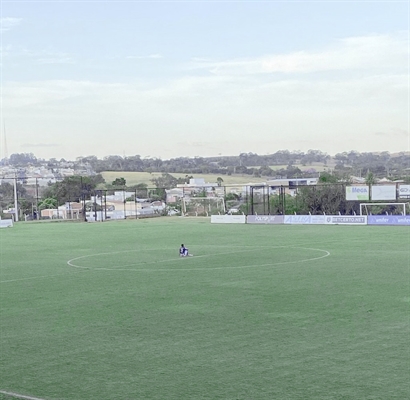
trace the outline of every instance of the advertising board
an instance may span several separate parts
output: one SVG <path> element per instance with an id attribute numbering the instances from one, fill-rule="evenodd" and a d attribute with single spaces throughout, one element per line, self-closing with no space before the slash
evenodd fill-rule
<path id="1" fill-rule="evenodd" d="M 324 215 L 288 215 L 284 217 L 284 223 L 287 224 L 326 224 L 326 216 Z"/>
<path id="2" fill-rule="evenodd" d="M 372 216 L 368 216 L 368 225 L 399 225 L 410 226 L 410 215 L 401 216 L 399 215 L 370 215 Z"/>
<path id="3" fill-rule="evenodd" d="M 325 224 L 325 215 L 311 215 L 310 225 L 311 224 Z"/>
<path id="4" fill-rule="evenodd" d="M 400 199 L 401 198 L 410 198 L 410 185 L 399 185 L 398 191 Z"/>
<path id="5" fill-rule="evenodd" d="M 280 215 L 248 215 L 247 218 L 247 223 L 252 224 L 283 224 L 284 222 L 284 216 Z"/>
<path id="6" fill-rule="evenodd" d="M 367 223 L 367 216 L 344 216 L 338 215 L 340 216 L 326 216 L 325 219 L 325 223 L 328 224 L 352 225 L 366 225 Z"/>
<path id="7" fill-rule="evenodd" d="M 310 224 L 311 222 L 311 215 L 285 215 L 284 218 L 284 223 L 287 224 Z"/>
<path id="8" fill-rule="evenodd" d="M 357 185 L 355 186 L 346 186 L 346 200 L 351 201 L 359 201 L 369 200 L 369 187 L 367 186 L 361 185 Z"/>
<path id="9" fill-rule="evenodd" d="M 13 227 L 13 220 L 11 219 L 0 219 L 0 228 Z"/>
<path id="10" fill-rule="evenodd" d="M 371 200 L 396 200 L 396 186 L 394 185 L 373 185 L 371 188 Z"/>
<path id="11" fill-rule="evenodd" d="M 212 215 L 211 218 L 211 223 L 219 223 L 230 224 L 239 223 L 243 224 L 246 223 L 246 216 L 244 215 Z"/>

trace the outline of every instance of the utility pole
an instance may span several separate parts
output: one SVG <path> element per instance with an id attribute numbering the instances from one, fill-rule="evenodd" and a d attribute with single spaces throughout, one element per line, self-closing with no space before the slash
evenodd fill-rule
<path id="1" fill-rule="evenodd" d="M 38 178 L 36 178 L 36 220 L 37 220 L 41 219 L 39 218 L 38 201 Z"/>
<path id="2" fill-rule="evenodd" d="M 15 222 L 17 222 L 19 221 L 18 212 L 19 211 L 18 208 L 17 190 L 17 176 L 15 173 L 14 184 L 14 202 L 15 218 Z"/>

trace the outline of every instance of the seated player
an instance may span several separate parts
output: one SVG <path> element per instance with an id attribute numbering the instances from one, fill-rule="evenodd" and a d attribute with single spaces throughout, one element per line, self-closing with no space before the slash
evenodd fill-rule
<path id="1" fill-rule="evenodd" d="M 191 254 L 189 254 L 188 250 L 189 249 L 185 247 L 184 244 L 181 244 L 181 246 L 179 250 L 179 253 L 180 257 L 184 257 L 191 256 Z"/>

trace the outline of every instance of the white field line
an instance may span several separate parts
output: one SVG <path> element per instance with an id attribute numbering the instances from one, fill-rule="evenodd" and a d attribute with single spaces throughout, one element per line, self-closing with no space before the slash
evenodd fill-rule
<path id="1" fill-rule="evenodd" d="M 143 271 L 141 272 L 182 271 L 209 270 L 234 269 L 264 267 L 298 263 L 318 260 L 326 257 L 330 255 L 330 252 L 322 249 L 306 248 L 294 246 L 264 246 L 251 246 L 246 250 L 240 251 L 243 252 L 252 251 L 253 248 L 268 248 L 272 249 L 279 248 L 296 248 L 306 250 L 320 251 L 326 253 L 324 256 L 293 261 L 288 261 L 276 263 L 260 264 L 240 266 L 232 266 L 197 268 L 158 268 L 154 269 L 148 268 L 121 268 L 98 268 L 86 267 L 73 264 L 73 261 L 85 258 L 103 255 L 117 254 L 129 252 L 136 252 L 141 250 L 130 250 L 111 252 L 99 253 L 77 257 L 67 261 L 67 265 L 83 270 L 78 272 L 83 272 L 93 270 L 118 271 Z M 55 274 L 51 275 L 21 278 L 0 281 L 0 284 L 27 280 L 42 279 L 52 277 L 67 275 L 68 274 Z M 145 265 L 176 261 L 181 260 L 181 257 L 147 263 L 135 264 L 129 264 L 132 265 Z M 239 251 L 220 253 L 210 255 L 210 254 L 195 256 L 194 259 L 229 254 L 235 254 Z M 238 247 L 242 248 L 245 246 L 226 246 L 202 245 L 202 247 L 223 247 L 227 248 L 232 247 Z M 151 252 L 159 249 L 149 249 Z"/>
<path id="2" fill-rule="evenodd" d="M 80 259 L 89 258 L 97 256 L 119 254 L 131 252 L 138 252 L 143 250 L 138 249 L 134 250 L 130 250 L 110 252 L 98 253 L 76 257 L 67 261 L 68 265 L 76 268 L 97 270 L 107 270 L 107 268 L 99 268 L 87 267 L 74 264 L 73 262 Z M 260 248 L 268 248 L 272 249 L 277 248 L 285 248 L 290 246 L 248 246 L 248 249 L 240 251 L 233 251 L 229 252 L 208 254 L 197 256 L 195 256 L 196 259 L 199 258 L 207 257 L 230 254 L 235 254 L 239 252 L 247 252 L 252 251 L 255 247 Z M 138 263 L 128 264 L 120 266 L 115 266 L 108 269 L 109 270 L 121 270 L 119 267 L 123 268 L 124 271 L 124 267 L 140 265 L 145 265 L 176 261 L 182 259 L 179 257 L 169 259 L 157 261 L 142 263 Z M 213 247 L 232 248 L 236 247 L 243 248 L 247 246 L 239 246 L 209 245 L 202 245 L 196 247 Z M 145 250 L 146 251 L 157 251 L 159 248 L 153 248 Z M 171 248 L 161 249 L 164 250 L 169 250 Z M 170 250 L 175 250 L 173 248 Z"/>
<path id="3" fill-rule="evenodd" d="M 32 400 L 46 400 L 41 398 L 24 395 L 12 392 L 11 392 L 0 390 L 0 393 L 11 396 L 19 399 Z"/>
<path id="4" fill-rule="evenodd" d="M 88 254 L 88 255 L 77 257 L 67 261 L 67 263 L 70 267 L 86 269 L 107 269 L 105 268 L 97 268 L 85 267 L 81 265 L 77 265 L 73 263 L 73 261 L 80 260 L 84 258 L 88 258 L 115 254 L 128 253 L 133 252 L 144 251 L 145 250 L 126 250 L 122 251 L 116 251 L 105 253 Z M 181 257 L 175 257 L 165 260 L 155 261 L 144 263 L 140 263 L 121 265 L 121 267 L 128 267 L 138 265 L 156 264 L 166 262 L 176 261 L 181 259 Z M 196 256 L 195 258 L 209 257 L 227 254 L 231 254 L 240 253 L 237 251 L 231 251 L 229 252 L 221 253 L 205 254 L 201 256 Z M 204 247 L 224 247 L 228 248 L 237 247 L 243 248 L 243 246 L 214 246 L 210 245 Z M 247 250 L 241 250 L 244 252 L 251 251 L 254 246 L 251 247 Z M 159 251 L 157 249 L 149 249 L 145 251 Z M 113 267 L 110 269 L 120 271 L 120 269 Z M 257 246 L 260 247 L 272 247 L 270 246 Z M 276 246 L 279 247 L 286 247 L 284 246 Z M 161 249 L 164 250 L 171 250 L 169 249 Z"/>
<path id="5" fill-rule="evenodd" d="M 46 278 L 60 276 L 64 276 L 69 275 L 71 274 L 63 273 L 61 274 L 55 274 L 42 276 L 30 277 L 13 279 L 0 281 L 0 284 L 12 282 L 27 280 L 31 280 L 38 279 Z M 76 271 L 73 273 L 77 273 L 82 272 L 84 271 Z"/>
<path id="6" fill-rule="evenodd" d="M 276 248 L 282 247 L 289 248 L 296 248 L 306 250 L 318 251 L 326 253 L 320 257 L 308 258 L 300 260 L 288 261 L 275 263 L 259 264 L 239 266 L 208 267 L 202 268 L 154 268 L 156 269 L 148 268 L 105 268 L 101 267 L 97 268 L 78 266 L 72 263 L 72 261 L 82 258 L 110 254 L 112 253 L 102 253 L 86 256 L 78 257 L 68 261 L 67 264 L 73 267 L 95 270 L 114 271 L 131 271 L 154 272 L 167 271 L 165 272 L 180 271 L 187 271 L 210 270 L 235 269 L 251 268 L 271 266 L 284 265 L 318 260 L 330 256 L 330 252 L 322 249 L 306 248 L 291 246 L 276 246 Z M 168 262 L 180 260 L 180 257 L 167 260 L 163 260 L 156 262 L 149 263 L 149 264 L 154 264 L 162 262 Z M 200 256 L 194 256 L 193 259 L 201 257 L 210 257 L 211 255 L 204 255 Z M 212 254 L 212 255 L 229 254 L 233 254 L 238 252 L 231 252 L 227 253 Z M 141 265 L 146 265 L 148 263 L 140 264 Z M 262 246 L 272 248 L 271 246 Z M 132 265 L 138 265 L 137 263 Z M 246 251 L 252 250 L 250 249 Z"/>
<path id="7" fill-rule="evenodd" d="M 205 254 L 201 256 L 195 256 L 195 258 L 209 257 L 222 255 L 227 254 L 234 254 L 242 252 L 246 252 L 251 251 L 255 248 L 280 249 L 278 248 L 297 248 L 297 246 L 270 246 L 266 245 L 256 246 L 241 246 L 235 245 L 231 246 L 221 245 L 192 245 L 192 247 L 216 247 L 229 248 L 238 247 L 242 249 L 247 248 L 246 250 L 238 251 L 233 251 L 222 253 Z M 96 269 L 108 269 L 106 268 L 99 268 L 85 267 L 81 265 L 77 265 L 72 262 L 80 259 L 87 258 L 116 254 L 129 253 L 143 251 L 158 251 L 158 248 L 154 248 L 152 249 L 141 249 L 129 250 L 106 252 L 102 253 L 88 254 L 87 255 L 73 258 L 67 261 L 67 263 L 70 267 L 95 270 Z M 121 267 L 126 267 L 135 265 L 139 265 L 156 264 L 166 262 L 176 261 L 180 259 L 180 256 L 175 258 L 170 258 L 166 260 L 154 261 L 150 262 L 121 265 Z M 175 248 L 164 248 L 160 250 L 175 250 Z M 112 267 L 113 270 L 116 267 Z"/>
<path id="8" fill-rule="evenodd" d="M 163 268 L 153 269 L 143 269 L 138 268 L 134 269 L 104 268 L 94 268 L 95 270 L 118 271 L 132 271 L 155 272 L 160 272 L 164 271 L 168 272 L 179 271 L 198 271 L 202 270 L 204 271 L 213 270 L 236 269 L 254 268 L 261 267 L 276 266 L 280 265 L 293 264 L 305 262 L 318 260 L 329 256 L 331 254 L 328 251 L 319 249 L 312 249 L 304 248 L 307 250 L 315 250 L 327 253 L 319 257 L 305 259 L 293 261 L 288 261 L 275 263 L 259 264 L 239 266 L 230 266 L 216 267 L 208 268 L 210 267 L 200 268 L 177 268 L 167 269 Z"/>
<path id="9" fill-rule="evenodd" d="M 144 269 L 126 269 L 127 265 L 121 266 L 124 268 L 94 268 L 79 266 L 71 263 L 72 261 L 84 258 L 103 255 L 119 254 L 129 252 L 135 252 L 141 250 L 124 250 L 126 251 L 121 251 L 101 253 L 77 257 L 68 261 L 67 264 L 73 267 L 83 270 L 83 271 L 75 271 L 78 272 L 83 272 L 86 270 L 101 270 L 136 271 L 144 271 Z M 28 280 L 40 279 L 59 276 L 66 275 L 68 274 L 55 274 L 51 275 L 48 275 L 32 277 L 20 278 L 13 279 L 0 281 L 0 284 Z M 170 262 L 180 260 L 180 257 L 176 258 L 154 262 L 139 264 L 131 264 L 128 266 L 155 264 L 165 262 Z M 227 254 L 233 254 L 238 252 L 230 252 L 228 253 L 222 253 L 214 254 L 212 255 Z M 194 258 L 206 257 L 210 257 L 209 253 L 208 255 L 197 256 Z M 145 269 L 152 271 L 160 271 L 160 269 Z M 285 247 L 287 246 L 277 246 L 271 248 Z M 212 246 L 215 247 L 229 247 L 227 246 Z M 154 251 L 159 249 L 150 249 L 150 251 Z M 241 246 L 228 246 L 231 247 L 243 247 Z M 260 247 L 272 247 L 270 246 L 257 246 Z M 251 249 L 250 247 L 249 250 L 243 250 L 246 251 L 250 251 Z"/>
<path id="10" fill-rule="evenodd" d="M 169 262 L 181 260 L 181 257 L 178 257 L 170 259 L 150 262 L 138 263 L 129 264 L 118 266 L 113 266 L 112 269 L 124 268 L 133 266 L 142 265 L 158 264 L 159 263 Z M 239 253 L 248 252 L 252 250 L 250 249 L 246 250 L 238 251 L 223 252 L 221 253 L 207 254 L 203 255 L 195 256 L 195 259 L 207 257 L 219 256 L 220 255 L 235 254 Z M 93 268 L 96 269 L 101 269 L 99 268 Z"/>

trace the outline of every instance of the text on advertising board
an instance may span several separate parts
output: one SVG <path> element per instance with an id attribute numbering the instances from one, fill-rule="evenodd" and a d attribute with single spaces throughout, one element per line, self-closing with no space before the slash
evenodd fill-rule
<path id="1" fill-rule="evenodd" d="M 285 218 L 281 215 L 250 215 L 248 216 L 247 217 L 247 223 L 254 224 L 283 224 Z"/>
<path id="2" fill-rule="evenodd" d="M 399 197 L 403 198 L 407 198 L 410 197 L 410 185 L 399 185 Z"/>
<path id="3" fill-rule="evenodd" d="M 361 225 L 367 224 L 367 216 L 330 216 L 326 217 L 326 223 L 329 224 L 363 224 Z"/>
<path id="4" fill-rule="evenodd" d="M 410 216 L 390 215 L 384 215 L 386 216 L 378 215 L 374 215 L 372 216 L 368 216 L 368 224 L 371 225 L 399 225 L 410 226 Z"/>
<path id="5" fill-rule="evenodd" d="M 350 200 L 354 201 L 361 200 L 368 200 L 369 198 L 369 186 L 365 186 L 361 185 L 363 186 L 346 186 L 346 200 Z"/>

